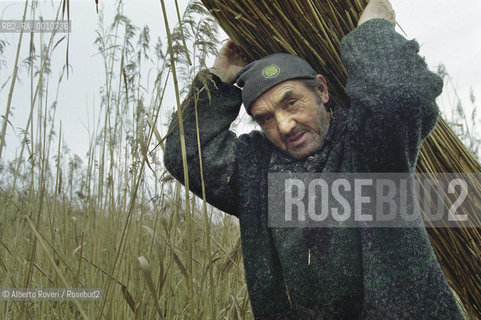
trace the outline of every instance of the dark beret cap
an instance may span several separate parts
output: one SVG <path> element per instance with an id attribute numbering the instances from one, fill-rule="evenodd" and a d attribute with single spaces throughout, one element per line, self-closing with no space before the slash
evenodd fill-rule
<path id="1" fill-rule="evenodd" d="M 276 53 L 252 62 L 239 71 L 236 78 L 236 84 L 242 88 L 242 100 L 248 114 L 250 114 L 250 108 L 256 99 L 271 88 L 284 81 L 302 78 L 309 79 L 315 79 L 317 74 L 313 68 L 303 59 L 299 57 L 284 53 Z"/>

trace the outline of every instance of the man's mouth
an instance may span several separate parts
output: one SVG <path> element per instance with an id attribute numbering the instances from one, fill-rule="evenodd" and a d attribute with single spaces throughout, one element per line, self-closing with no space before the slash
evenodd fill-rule
<path id="1" fill-rule="evenodd" d="M 286 141 L 289 146 L 289 147 L 293 148 L 297 147 L 305 142 L 305 135 L 307 132 L 308 131 L 303 131 L 287 138 Z"/>

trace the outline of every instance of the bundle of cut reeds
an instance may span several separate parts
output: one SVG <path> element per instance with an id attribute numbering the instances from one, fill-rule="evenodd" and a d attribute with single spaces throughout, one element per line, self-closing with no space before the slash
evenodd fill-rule
<path id="1" fill-rule="evenodd" d="M 362 11 L 367 4 L 368 0 L 347 0 L 343 1 L 331 0 L 322 1 L 302 0 L 201 0 L 215 17 L 228 36 L 245 51 L 247 58 L 251 61 L 276 52 L 285 52 L 300 56 L 307 60 L 316 70 L 327 78 L 329 89 L 337 103 L 342 106 L 349 106 L 349 100 L 345 92 L 347 73 L 340 59 L 340 43 L 343 36 L 354 29 Z M 481 319 L 481 279 L 479 275 L 481 260 L 481 237 L 477 228 L 438 228 L 428 228 L 432 245 L 450 285 L 459 298 L 468 316 L 473 319 Z M 440 119 L 435 129 L 427 140 L 423 143 L 417 167 L 417 172 L 423 175 L 444 172 L 481 172 L 481 166 L 444 121 Z M 473 179 L 467 182 L 472 188 L 469 193 L 465 213 L 478 219 L 478 212 L 481 208 L 481 182 Z"/>

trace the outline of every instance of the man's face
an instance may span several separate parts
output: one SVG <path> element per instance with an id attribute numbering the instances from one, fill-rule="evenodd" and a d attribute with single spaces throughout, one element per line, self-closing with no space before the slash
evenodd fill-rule
<path id="1" fill-rule="evenodd" d="M 289 80 L 281 83 L 262 94 L 252 105 L 250 111 L 255 121 L 259 124 L 269 140 L 277 147 L 288 154 L 297 159 L 302 159 L 318 151 L 324 145 L 324 139 L 329 127 L 329 115 L 325 109 L 324 105 L 329 99 L 327 87 L 325 79 L 321 75 L 317 75 L 320 80 L 319 90 L 316 92 L 304 85 L 301 80 Z"/>

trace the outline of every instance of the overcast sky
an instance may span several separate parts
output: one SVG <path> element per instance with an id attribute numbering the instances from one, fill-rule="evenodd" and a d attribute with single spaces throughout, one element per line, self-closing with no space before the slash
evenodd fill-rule
<path id="1" fill-rule="evenodd" d="M 397 15 L 397 20 L 410 39 L 415 38 L 421 45 L 421 53 L 433 71 L 439 63 L 445 64 L 449 73 L 453 78 L 464 104 L 468 107 L 469 88 L 472 87 L 477 98 L 481 100 L 481 18 L 481 0 L 460 0 L 455 2 L 451 0 L 391 0 Z M 96 37 L 97 17 L 95 10 L 94 0 L 71 0 L 71 10 L 72 32 L 70 36 L 69 61 L 73 69 L 68 80 L 62 83 L 59 98 L 56 119 L 63 122 L 64 130 L 64 139 L 69 148 L 81 157 L 85 156 L 88 145 L 87 124 L 87 109 L 91 113 L 92 107 L 99 104 L 99 89 L 103 83 L 103 63 L 93 43 Z M 151 39 L 155 39 L 159 36 L 165 39 L 160 0 L 125 0 L 124 12 L 139 28 L 148 25 L 151 31 Z M 13 115 L 11 121 L 14 128 L 24 128 L 26 123 L 28 108 L 25 98 L 30 93 L 18 83 L 13 98 Z M 4 82 L 11 73 L 11 67 L 14 61 L 15 46 L 18 40 L 18 34 L 8 33 L 0 33 L 0 40 L 5 40 L 10 44 L 3 55 L 8 67 L 0 69 L 0 85 Z M 0 1 L 0 20 L 21 19 L 24 1 Z M 55 51 L 52 68 L 55 79 L 65 61 L 65 51 L 63 47 Z M 6 153 L 12 156 L 19 147 L 13 129 L 9 126 Z M 111 23 L 111 18 L 115 11 L 115 2 L 110 0 L 99 0 L 104 8 L 107 23 Z M 53 1 L 46 1 L 45 5 L 40 5 L 44 19 L 54 19 L 51 8 Z M 8 89 L 8 84 L 0 93 L 0 111 L 2 117 L 5 112 Z M 176 20 L 173 0 L 165 0 L 171 21 L 171 27 Z M 24 84 L 29 84 L 28 76 L 24 71 L 19 75 Z M 187 1 L 179 0 L 181 9 L 185 8 Z M 173 108 L 174 99 L 168 107 Z M 164 124 L 168 119 L 160 119 Z"/>

